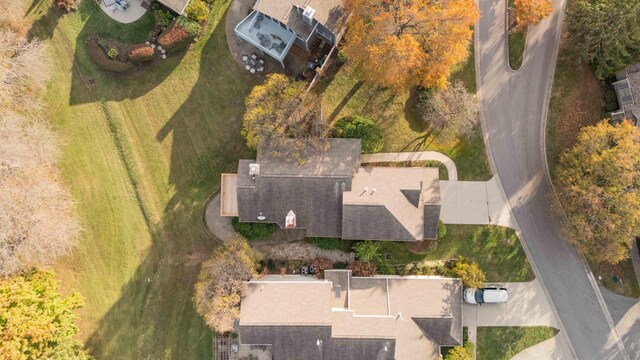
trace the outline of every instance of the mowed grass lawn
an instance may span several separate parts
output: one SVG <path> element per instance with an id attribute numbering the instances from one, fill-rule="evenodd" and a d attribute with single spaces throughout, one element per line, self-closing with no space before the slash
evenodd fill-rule
<path id="1" fill-rule="evenodd" d="M 552 327 L 536 326 L 530 327 L 478 327 L 477 332 L 477 360 L 509 360 L 520 352 L 528 348 L 553 337 L 558 333 L 558 330 Z"/>
<path id="2" fill-rule="evenodd" d="M 80 313 L 80 335 L 97 359 L 211 359 L 211 333 L 193 309 L 191 295 L 200 265 L 213 251 L 213 243 L 202 229 L 200 218 L 203 202 L 218 183 L 221 171 L 235 171 L 236 159 L 247 154 L 240 133 L 244 97 L 257 81 L 235 63 L 227 48 L 223 17 L 230 0 L 216 1 L 212 15 L 203 35 L 184 56 L 171 56 L 154 68 L 128 76 L 107 75 L 96 68 L 87 55 L 85 46 L 88 35 L 95 33 L 128 42 L 144 42 L 155 21 L 149 13 L 133 24 L 125 25 L 111 21 L 91 0 L 83 0 L 77 13 L 62 16 L 46 1 L 30 3 L 29 15 L 35 22 L 31 33 L 49 42 L 53 75 L 48 87 L 47 114 L 64 142 L 61 167 L 77 203 L 84 229 L 81 242 L 73 253 L 54 265 L 65 291 L 78 290 L 85 298 L 86 304 Z"/>
<path id="3" fill-rule="evenodd" d="M 416 151 L 431 150 L 443 152 L 454 160 L 458 169 L 459 180 L 489 180 L 491 176 L 480 126 L 477 127 L 474 135 L 468 139 L 458 139 L 444 142 L 440 139 L 437 131 L 430 130 L 419 117 L 415 108 L 417 95 L 415 91 L 396 93 L 361 80 L 357 69 L 347 61 L 334 76 L 326 79 L 316 88 L 323 98 L 323 113 L 331 122 L 349 115 L 360 115 L 370 118 L 378 123 L 384 131 L 385 143 L 382 152 Z M 462 81 L 470 92 L 475 93 L 475 69 L 473 51 L 473 46 L 470 46 L 470 55 L 466 62 L 457 67 L 451 77 L 451 81 Z"/>
<path id="4" fill-rule="evenodd" d="M 404 264 L 415 261 L 428 260 L 447 260 L 462 257 L 470 259 L 478 263 L 485 272 L 487 282 L 520 282 L 533 280 L 535 276 L 524 251 L 514 230 L 505 227 L 472 225 L 447 225 L 447 234 L 442 238 L 438 240 L 437 248 L 424 254 L 417 254 L 409 251 L 410 244 L 406 242 L 380 242 L 382 255 L 390 254 L 392 258 L 388 262 L 392 264 Z"/>

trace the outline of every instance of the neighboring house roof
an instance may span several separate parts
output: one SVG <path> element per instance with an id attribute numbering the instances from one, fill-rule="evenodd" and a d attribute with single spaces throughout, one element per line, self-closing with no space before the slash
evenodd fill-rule
<path id="1" fill-rule="evenodd" d="M 254 6 L 254 9 L 260 12 L 280 21 L 285 24 L 299 35 L 304 38 L 308 37 L 313 30 L 315 23 L 318 22 L 335 34 L 339 32 L 344 23 L 345 13 L 342 0 L 305 0 L 301 1 L 289 0 L 258 0 Z M 308 7 L 315 9 L 313 25 L 309 25 L 303 18 L 302 12 Z"/>
<path id="2" fill-rule="evenodd" d="M 310 278 L 306 281 L 297 281 L 300 277 L 292 277 L 295 281 L 286 281 L 287 276 L 267 276 L 247 283 L 248 290 L 242 300 L 240 319 L 240 343 L 245 344 L 271 344 L 273 359 L 412 359 L 419 353 L 425 358 L 439 358 L 439 346 L 453 346 L 462 344 L 462 285 L 459 279 L 415 277 L 378 276 L 370 278 L 351 277 L 350 270 L 326 270 L 324 281 Z M 337 295 L 348 298 L 343 302 L 345 307 L 335 306 L 333 300 Z M 302 319 L 297 309 L 306 309 L 308 319 Z"/>
<path id="3" fill-rule="evenodd" d="M 359 139 L 325 139 L 305 141 L 301 147 L 300 142 L 288 141 L 279 146 L 269 146 L 258 149 L 257 160 L 239 160 L 237 183 L 237 206 L 240 222 L 257 222 L 259 217 L 264 222 L 277 224 L 282 228 L 286 228 L 286 218 L 290 211 L 296 216 L 296 228 L 306 229 L 308 237 L 340 237 L 346 239 L 413 241 L 436 238 L 440 209 L 439 177 L 437 168 L 360 167 L 360 153 L 361 145 Z M 251 165 L 257 173 L 251 175 Z"/>
<path id="4" fill-rule="evenodd" d="M 182 15 L 188 4 L 190 0 L 158 0 L 159 2 L 175 12 L 179 15 Z"/>
<path id="5" fill-rule="evenodd" d="M 618 102 L 620 109 L 611 113 L 611 118 L 615 121 L 619 121 L 626 119 L 636 122 L 640 127 L 640 122 L 637 121 L 640 119 L 640 64 L 632 64 L 623 71 L 616 73 L 617 81 L 613 83 L 614 89 L 616 93 Z"/>

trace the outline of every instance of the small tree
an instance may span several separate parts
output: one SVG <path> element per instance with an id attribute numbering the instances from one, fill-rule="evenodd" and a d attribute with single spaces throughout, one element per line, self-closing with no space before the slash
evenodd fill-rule
<path id="1" fill-rule="evenodd" d="M 323 278 L 324 276 L 324 271 L 326 270 L 333 269 L 333 262 L 329 259 L 320 257 L 316 257 L 312 262 L 311 266 L 315 269 L 317 278 Z"/>
<path id="2" fill-rule="evenodd" d="M 7 359 L 86 359 L 90 358 L 82 348 L 82 344 L 75 339 L 78 329 L 74 322 L 77 318 L 75 310 L 83 306 L 82 297 L 77 293 L 72 293 L 64 298 L 58 291 L 58 285 L 53 272 L 34 270 L 25 272 L 20 275 L 0 281 L 0 358 Z"/>
<path id="3" fill-rule="evenodd" d="M 311 92 L 305 92 L 305 83 L 297 82 L 282 74 L 270 74 L 264 84 L 255 86 L 245 101 L 245 110 L 242 134 L 246 139 L 248 148 L 255 149 L 266 144 L 282 144 L 285 139 L 321 138 L 326 136 L 326 126 L 320 116 L 318 96 Z"/>
<path id="4" fill-rule="evenodd" d="M 588 259 L 598 262 L 616 263 L 629 256 L 629 250 L 633 237 L 640 234 L 640 131 L 627 120 L 618 125 L 612 125 L 607 121 L 603 121 L 594 126 L 589 126 L 582 129 L 573 148 L 561 155 L 557 176 L 558 194 L 568 219 L 565 229 L 568 237 Z"/>
<path id="5" fill-rule="evenodd" d="M 417 105 L 417 109 L 420 116 L 425 123 L 434 129 L 441 130 L 440 136 L 446 138 L 465 137 L 471 135 L 478 122 L 479 117 L 478 104 L 477 99 L 467 91 L 462 82 L 458 81 L 442 91 L 425 90 L 420 93 Z"/>
<path id="6" fill-rule="evenodd" d="M 457 278 L 461 279 L 465 287 L 474 288 L 478 288 L 482 287 L 485 281 L 485 273 L 481 269 L 478 264 L 467 259 L 462 257 L 460 257 L 452 269 L 452 275 Z"/>
<path id="7" fill-rule="evenodd" d="M 210 10 L 206 3 L 201 0 L 191 0 L 188 4 L 185 10 L 186 15 L 191 19 L 200 23 L 201 23 L 207 20 Z"/>
<path id="8" fill-rule="evenodd" d="M 348 264 L 346 268 L 352 271 L 352 276 L 363 277 L 371 277 L 376 275 L 377 269 L 376 265 L 374 263 L 368 262 L 359 261 L 355 261 Z"/>
<path id="9" fill-rule="evenodd" d="M 234 321 L 239 318 L 239 307 L 241 298 L 246 286 L 244 282 L 249 280 L 256 275 L 260 255 L 250 247 L 244 238 L 236 238 L 226 243 L 224 248 L 216 250 L 212 258 L 203 264 L 195 289 L 193 300 L 196 310 L 204 319 L 208 326 L 218 333 L 225 333 L 233 330 Z"/>
<path id="10" fill-rule="evenodd" d="M 382 131 L 378 125 L 372 120 L 359 116 L 348 116 L 342 118 L 336 122 L 333 128 L 333 136 L 340 138 L 359 138 L 362 140 L 361 144 L 363 153 L 375 153 L 381 151 L 384 145 L 384 139 Z"/>
<path id="11" fill-rule="evenodd" d="M 514 0 L 514 4 L 517 24 L 520 28 L 525 28 L 531 25 L 535 25 L 550 15 L 553 11 L 550 0 Z"/>
<path id="12" fill-rule="evenodd" d="M 356 257 L 361 261 L 366 262 L 370 262 L 374 261 L 378 262 L 381 261 L 380 246 L 378 242 L 370 241 L 364 241 L 362 242 L 356 243 L 353 247 Z"/>

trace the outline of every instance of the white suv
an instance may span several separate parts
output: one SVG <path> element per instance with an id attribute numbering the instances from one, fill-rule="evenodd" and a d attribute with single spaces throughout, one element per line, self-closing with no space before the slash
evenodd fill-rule
<path id="1" fill-rule="evenodd" d="M 508 301 L 508 294 L 507 289 L 502 287 L 496 286 L 488 286 L 490 287 L 479 288 L 481 289 L 469 288 L 465 289 L 464 294 L 464 300 L 468 303 L 472 304 L 495 303 L 504 303 Z"/>

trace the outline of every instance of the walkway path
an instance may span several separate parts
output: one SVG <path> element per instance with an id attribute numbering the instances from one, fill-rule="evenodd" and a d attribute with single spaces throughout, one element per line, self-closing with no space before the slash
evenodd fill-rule
<path id="1" fill-rule="evenodd" d="M 437 161 L 443 163 L 447 169 L 449 181 L 457 181 L 458 177 L 456 165 L 452 159 L 443 153 L 432 151 L 422 151 L 418 152 L 383 153 L 369 154 L 363 154 L 361 157 L 361 163 L 399 162 L 416 161 Z"/>
<path id="2" fill-rule="evenodd" d="M 562 335 L 558 334 L 552 338 L 537 344 L 526 349 L 515 355 L 511 360 L 561 360 L 570 359 L 572 355 L 571 354 L 568 347 L 562 343 L 566 341 L 566 338 Z"/>
<path id="3" fill-rule="evenodd" d="M 206 206 L 204 215 L 205 224 L 210 234 L 214 235 L 218 239 L 222 241 L 227 241 L 237 236 L 235 231 L 231 223 L 231 217 L 226 217 L 220 216 L 220 195 L 219 191 L 209 202 Z"/>

